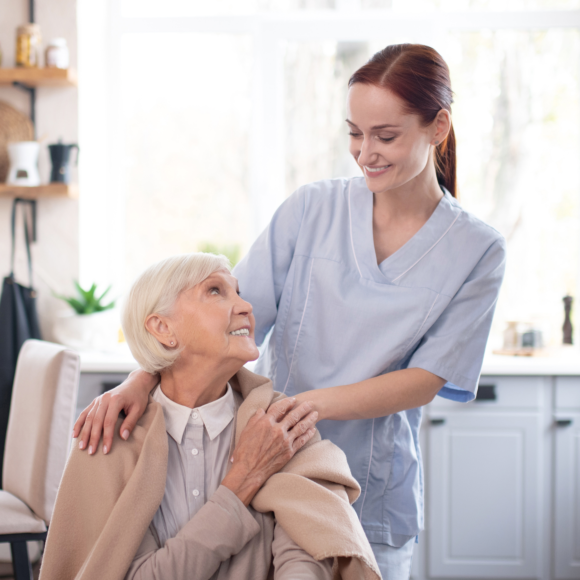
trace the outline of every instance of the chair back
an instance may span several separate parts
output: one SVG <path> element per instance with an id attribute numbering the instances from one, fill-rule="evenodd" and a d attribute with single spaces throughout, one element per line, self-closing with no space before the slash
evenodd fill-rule
<path id="1" fill-rule="evenodd" d="M 22 500 L 48 525 L 50 521 L 60 480 L 64 470 L 70 447 L 80 372 L 80 356 L 64 346 L 37 340 L 27 340 L 20 351 L 15 374 L 3 465 L 3 489 Z"/>

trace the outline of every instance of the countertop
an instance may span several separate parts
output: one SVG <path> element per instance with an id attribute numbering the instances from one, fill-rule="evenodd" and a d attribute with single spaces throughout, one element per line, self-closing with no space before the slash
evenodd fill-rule
<path id="1" fill-rule="evenodd" d="M 482 375 L 503 375 L 524 376 L 528 375 L 545 376 L 573 375 L 580 376 L 580 347 L 574 346 L 557 349 L 547 352 L 542 356 L 525 357 L 521 356 L 506 356 L 490 354 L 486 355 L 483 365 Z M 128 373 L 137 368 L 137 364 L 126 345 L 120 345 L 116 350 L 108 352 L 86 351 L 81 351 L 81 373 Z"/>

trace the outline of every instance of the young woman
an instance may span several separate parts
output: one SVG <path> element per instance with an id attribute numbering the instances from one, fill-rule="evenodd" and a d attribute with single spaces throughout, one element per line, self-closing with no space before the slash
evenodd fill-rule
<path id="1" fill-rule="evenodd" d="M 235 270 L 243 297 L 255 307 L 257 344 L 269 341 L 256 370 L 271 377 L 277 390 L 315 404 L 321 434 L 342 448 L 363 491 L 355 506 L 385 579 L 408 579 L 415 538 L 423 526 L 423 478 L 418 436 L 423 407 L 437 395 L 466 403 L 474 398 L 497 297 L 504 273 L 506 243 L 498 232 L 463 210 L 456 200 L 455 139 L 451 118 L 452 95 L 448 67 L 440 55 L 429 46 L 404 44 L 386 47 L 350 77 L 347 108 L 351 153 L 363 172 L 363 177 L 322 181 L 303 186 L 281 205 L 267 228 Z M 120 432 L 126 438 L 146 406 L 147 395 L 157 380 L 139 370 L 117 389 L 93 402 L 78 419 L 75 435 L 82 429 L 81 444 L 95 449 L 104 425 L 104 442 L 110 450 L 116 417 L 122 408 L 128 413 Z"/>

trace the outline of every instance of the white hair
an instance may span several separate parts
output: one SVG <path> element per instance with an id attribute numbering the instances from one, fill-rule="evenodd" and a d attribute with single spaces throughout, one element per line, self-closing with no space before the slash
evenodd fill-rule
<path id="1" fill-rule="evenodd" d="M 190 253 L 171 257 L 158 262 L 146 269 L 133 284 L 123 309 L 122 318 L 122 326 L 125 337 L 132 354 L 143 370 L 150 373 L 157 373 L 172 365 L 181 353 L 178 349 L 171 349 L 160 343 L 145 327 L 146 318 L 152 314 L 169 315 L 180 293 L 195 286 L 220 269 L 230 270 L 230 262 L 225 256 L 206 253 Z"/>

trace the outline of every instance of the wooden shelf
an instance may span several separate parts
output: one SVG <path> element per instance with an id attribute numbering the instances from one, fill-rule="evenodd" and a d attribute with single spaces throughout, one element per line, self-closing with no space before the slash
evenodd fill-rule
<path id="1" fill-rule="evenodd" d="M 77 78 L 76 71 L 72 69 L 42 68 L 0 68 L 0 85 L 10 85 L 15 82 L 19 82 L 31 87 L 46 86 L 59 86 L 61 87 L 77 85 Z"/>
<path id="2" fill-rule="evenodd" d="M 4 198 L 9 197 L 14 198 L 35 199 L 55 197 L 66 197 L 76 199 L 78 198 L 78 184 L 72 184 L 54 183 L 32 187 L 28 187 L 8 185 L 4 183 L 0 183 L 0 198 Z"/>

